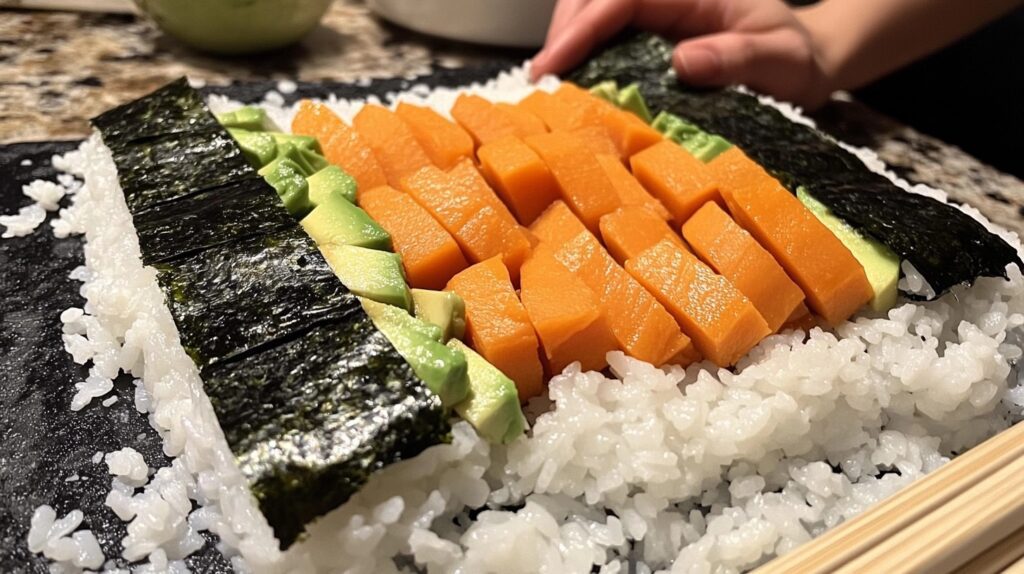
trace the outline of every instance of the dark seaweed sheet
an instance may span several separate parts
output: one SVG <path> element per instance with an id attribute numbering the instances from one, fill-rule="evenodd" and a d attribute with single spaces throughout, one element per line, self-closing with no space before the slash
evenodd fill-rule
<path id="1" fill-rule="evenodd" d="M 105 143 L 112 151 L 127 204 L 134 215 L 150 208 L 210 189 L 259 178 L 234 140 L 207 110 L 201 96 L 182 78 L 159 89 L 148 96 L 113 109 L 95 118 L 92 123 L 103 133 Z"/>
<path id="2" fill-rule="evenodd" d="M 180 133 L 187 133 L 202 130 L 216 130 L 219 125 L 215 118 L 208 113 L 201 94 L 189 88 L 186 78 L 181 78 L 156 90 L 147 96 L 112 109 L 98 116 L 92 120 L 93 125 L 105 134 L 112 143 L 111 147 L 117 147 L 144 139 Z"/>
<path id="3" fill-rule="evenodd" d="M 187 196 L 233 183 L 261 179 L 251 167 L 233 139 L 224 130 L 217 128 L 202 131 L 175 133 L 140 140 L 114 150 L 114 157 L 126 201 L 133 214 Z"/>
<path id="4" fill-rule="evenodd" d="M 205 388 L 236 451 L 240 466 L 260 504 L 260 508 L 284 543 L 290 542 L 286 533 L 300 533 L 307 520 L 343 503 L 361 487 L 371 473 L 401 459 L 414 456 L 447 434 L 447 424 L 435 411 L 436 397 L 420 383 L 406 362 L 393 360 L 394 350 L 366 316 L 354 295 L 345 295 L 347 317 L 316 328 L 295 339 L 276 346 L 247 360 L 213 366 L 204 373 Z"/>
<path id="5" fill-rule="evenodd" d="M 184 346 L 200 368 L 218 420 L 260 506 L 283 547 L 291 546 L 307 523 L 349 499 L 373 471 L 450 438 L 448 424 L 440 402 L 373 326 L 355 297 L 338 281 L 310 238 L 288 216 L 275 191 L 249 165 L 229 134 L 217 124 L 200 97 L 181 79 L 136 102 L 112 110 L 94 121 L 113 153 L 128 205 L 139 228 L 144 261 L 157 261 L 158 276 Z"/>
<path id="6" fill-rule="evenodd" d="M 970 283 L 979 276 L 1004 276 L 1008 263 L 1022 264 L 1014 248 L 957 208 L 928 197 L 903 191 L 884 177 L 870 171 L 859 159 L 839 146 L 834 140 L 807 126 L 793 123 L 772 107 L 760 104 L 755 97 L 732 90 L 694 90 L 678 83 L 669 70 L 671 46 L 663 40 L 645 33 L 623 37 L 574 72 L 569 78 L 587 87 L 612 78 L 622 84 L 637 82 L 651 110 L 667 110 L 732 141 L 792 191 L 801 186 L 856 229 L 888 246 L 904 260 L 911 262 L 938 295 L 961 283 Z"/>
<path id="7" fill-rule="evenodd" d="M 343 317 L 351 311 L 346 308 L 348 293 L 302 230 L 294 226 L 267 235 L 257 236 L 197 251 L 189 256 L 156 265 L 161 286 L 167 295 L 167 302 L 179 331 L 183 346 L 200 367 L 266 348 L 306 330 L 315 323 Z"/>
<path id="8" fill-rule="evenodd" d="M 285 228 L 294 228 L 294 222 L 286 210 L 281 209 L 280 200 L 253 192 L 251 179 L 239 181 L 201 192 L 191 201 L 183 202 L 175 201 L 158 205 L 137 214 L 133 217 L 143 255 L 143 262 L 147 265 L 182 257 L 200 250 L 233 242 L 256 235 L 263 235 Z"/>

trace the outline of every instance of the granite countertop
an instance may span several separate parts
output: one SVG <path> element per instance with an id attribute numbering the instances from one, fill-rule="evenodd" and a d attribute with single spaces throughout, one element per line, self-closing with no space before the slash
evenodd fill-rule
<path id="1" fill-rule="evenodd" d="M 271 55 L 252 58 L 215 58 L 196 53 L 166 37 L 144 20 L 130 16 L 6 10 L 0 12 L 0 142 L 79 138 L 88 133 L 87 119 L 117 104 L 139 96 L 182 74 L 213 85 L 247 80 L 350 81 L 360 78 L 416 75 L 429 71 L 432 66 L 459 66 L 496 57 L 527 58 L 529 53 L 485 48 L 430 39 L 380 22 L 357 0 L 336 0 L 319 27 L 299 44 Z M 904 126 L 855 102 L 836 101 L 814 115 L 822 128 L 844 142 L 873 149 L 903 178 L 945 190 L 952 199 L 975 206 L 990 219 L 1024 236 L 1024 182 L 990 167 L 950 145 Z"/>

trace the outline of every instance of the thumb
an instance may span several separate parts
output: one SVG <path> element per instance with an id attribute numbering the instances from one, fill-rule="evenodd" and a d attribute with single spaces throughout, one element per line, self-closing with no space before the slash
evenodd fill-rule
<path id="1" fill-rule="evenodd" d="M 725 32 L 703 36 L 680 42 L 673 51 L 673 65 L 681 81 L 700 86 L 722 86 L 742 83 L 756 90 L 787 100 L 803 104 L 816 103 L 828 94 L 824 90 L 810 43 L 799 31 L 786 29 L 764 32 Z"/>

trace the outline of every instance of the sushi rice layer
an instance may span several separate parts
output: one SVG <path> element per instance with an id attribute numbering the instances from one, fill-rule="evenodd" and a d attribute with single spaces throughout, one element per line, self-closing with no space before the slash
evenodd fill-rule
<path id="1" fill-rule="evenodd" d="M 139 489 L 138 466 L 125 451 L 108 461 L 115 478 L 107 503 L 129 526 L 123 556 L 152 571 L 185 571 L 183 558 L 204 544 L 198 530 L 214 531 L 238 571 L 383 573 L 399 571 L 458 572 L 730 572 L 746 570 L 790 550 L 861 511 L 1019 419 L 1024 401 L 1013 364 L 1022 355 L 1020 329 L 1024 321 L 1024 279 L 1013 265 L 1008 280 L 985 278 L 927 304 L 903 302 L 885 315 L 863 314 L 831 331 L 789 332 L 765 338 L 732 372 L 707 363 L 661 369 L 615 352 L 608 356 L 614 378 L 570 368 L 550 381 L 549 396 L 532 400 L 527 410 L 533 431 L 507 447 L 488 444 L 465 422 L 454 424 L 453 441 L 377 473 L 355 498 L 312 525 L 307 538 L 282 554 L 237 470 L 192 360 L 184 353 L 152 268 L 142 267 L 136 234 L 108 151 L 96 135 L 55 164 L 86 182 L 53 226 L 59 234 L 85 233 L 86 266 L 73 272 L 88 303 L 63 315 L 66 346 L 77 363 L 92 361 L 90 384 L 100 385 L 123 370 L 141 379 L 135 402 L 163 437 L 165 452 L 176 458 Z M 69 571 L 99 566 L 94 552 L 69 545 L 68 528 L 51 528 L 55 517 L 44 508 L 34 518 L 30 544 Z M 522 68 L 470 89 L 493 100 L 516 101 L 532 89 Z M 428 104 L 446 116 L 457 90 L 416 88 L 398 98 Z M 281 126 L 289 125 L 292 111 L 272 92 L 263 105 Z M 363 102 L 328 101 L 342 117 L 351 118 Z M 928 290 L 914 269 L 907 269 L 903 289 Z M 876 172 L 885 168 L 870 151 L 854 150 Z M 210 105 L 219 112 L 238 105 L 215 96 Z M 781 106 L 791 119 L 807 122 L 796 109 Z M 1019 249 L 1017 236 L 996 229 Z M 944 195 L 919 185 L 912 192 Z M 548 77 L 541 88 L 558 86 Z"/>

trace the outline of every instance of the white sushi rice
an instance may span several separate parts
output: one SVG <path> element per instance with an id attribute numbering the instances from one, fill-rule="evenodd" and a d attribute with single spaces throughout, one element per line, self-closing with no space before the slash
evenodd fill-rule
<path id="1" fill-rule="evenodd" d="M 45 221 L 47 212 L 58 210 L 61 199 L 66 195 L 75 192 L 80 183 L 65 173 L 56 182 L 41 180 L 35 180 L 22 187 L 22 194 L 33 200 L 32 204 L 21 208 L 17 214 L 0 216 L 0 225 L 4 226 L 4 231 L 0 238 L 20 237 L 31 234 Z"/>
<path id="2" fill-rule="evenodd" d="M 55 510 L 46 504 L 36 509 L 32 517 L 27 543 L 30 551 L 43 554 L 47 558 L 59 564 L 68 566 L 62 570 L 88 568 L 95 569 L 102 565 L 105 558 L 93 533 L 89 530 L 76 530 L 83 521 L 83 513 L 79 510 L 73 510 L 62 518 L 57 519 Z"/>
<path id="3" fill-rule="evenodd" d="M 152 269 L 141 265 L 137 240 L 109 152 L 96 136 L 54 164 L 86 181 L 53 225 L 55 234 L 86 233 L 86 265 L 74 272 L 87 302 L 62 314 L 65 343 L 75 362 L 91 363 L 89 396 L 122 371 L 138 377 L 134 403 L 160 433 L 172 464 L 151 477 L 142 456 L 128 447 L 104 456 L 114 478 L 107 505 L 129 525 L 122 552 L 128 560 L 147 560 L 136 572 L 185 572 L 183 558 L 203 545 L 200 530 L 219 534 L 221 549 L 239 571 L 379 573 L 420 569 L 431 573 L 524 572 L 733 572 L 749 569 L 793 548 L 854 515 L 1020 418 L 1024 399 L 1013 365 L 1021 356 L 1020 328 L 1024 323 L 1024 279 L 1013 265 L 1008 280 L 987 278 L 926 304 L 903 303 L 883 316 L 862 316 L 832 331 L 791 332 L 766 338 L 733 372 L 705 364 L 662 370 L 615 352 L 609 356 L 613 378 L 570 368 L 550 382 L 549 396 L 530 402 L 531 433 L 506 448 L 487 444 L 463 421 L 453 426 L 453 441 L 381 471 L 350 501 L 310 526 L 308 537 L 282 554 L 236 468 L 192 361 L 184 354 Z M 74 511 L 62 522 L 43 506 L 33 519 L 29 547 L 68 567 L 100 565 L 91 547 L 74 556 L 65 550 L 82 520 Z M 533 89 L 522 67 L 469 90 L 493 100 L 516 101 Z M 418 86 L 383 101 L 407 100 L 429 105 L 446 116 L 459 90 Z M 946 199 L 941 192 L 896 179 L 870 150 L 853 150 L 866 164 L 911 191 Z M 278 125 L 287 127 L 294 112 L 272 93 L 263 105 Z M 329 98 L 328 105 L 349 120 L 364 102 Z M 904 268 L 903 288 L 924 293 L 929 287 L 913 268 Z M 995 228 L 970 207 L 964 209 L 1020 249 L 1016 235 Z M 216 112 L 239 104 L 214 96 L 209 102 Z M 793 119 L 808 122 L 795 108 L 771 102 Z M 541 89 L 557 88 L 557 79 L 544 78 Z"/>

